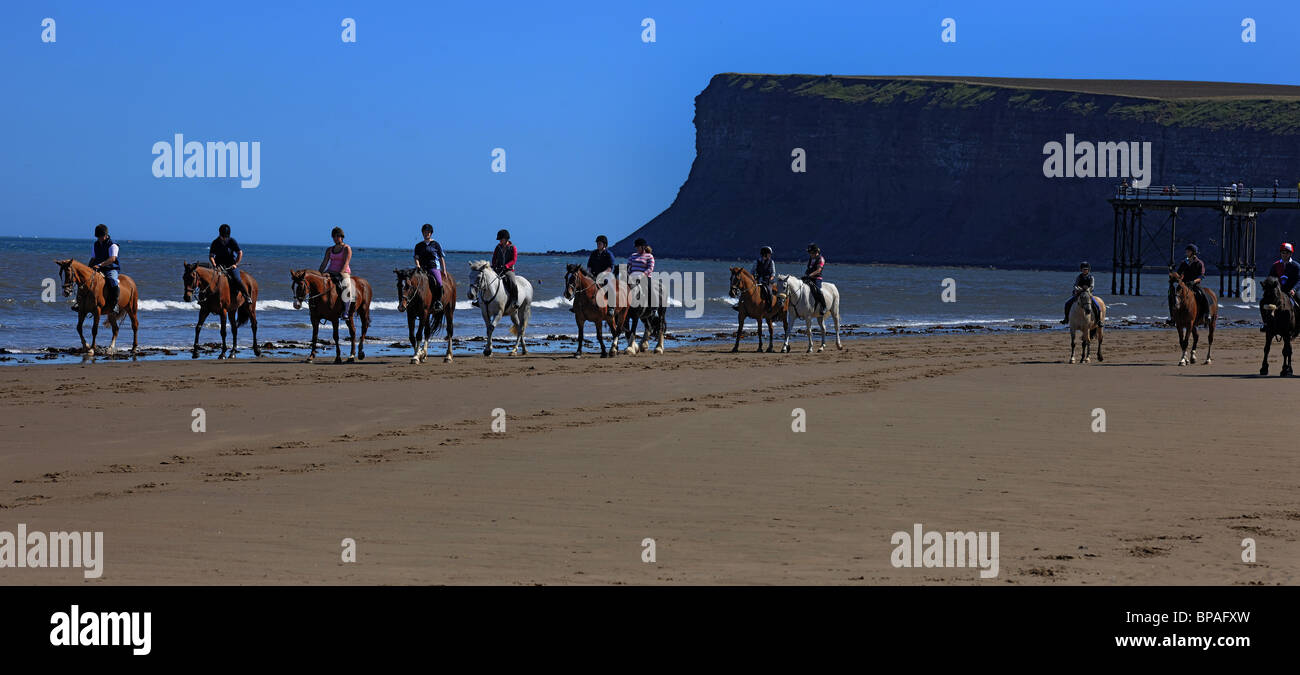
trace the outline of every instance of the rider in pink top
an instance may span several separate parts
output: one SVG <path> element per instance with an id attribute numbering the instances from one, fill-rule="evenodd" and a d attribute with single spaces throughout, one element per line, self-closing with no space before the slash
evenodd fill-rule
<path id="1" fill-rule="evenodd" d="M 340 227 L 334 227 L 331 234 L 335 244 L 327 249 L 319 269 L 322 273 L 326 273 L 335 278 L 335 282 L 341 290 L 342 297 L 345 305 L 344 320 L 350 320 L 355 306 L 354 296 L 355 290 L 350 277 L 350 263 L 352 252 L 351 247 L 343 243 L 344 233 Z"/>

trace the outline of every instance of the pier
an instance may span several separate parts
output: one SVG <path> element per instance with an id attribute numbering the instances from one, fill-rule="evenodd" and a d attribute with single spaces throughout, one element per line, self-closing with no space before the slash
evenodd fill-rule
<path id="1" fill-rule="evenodd" d="M 1120 186 L 1109 200 L 1114 210 L 1112 277 L 1111 293 L 1115 295 L 1141 295 L 1141 271 L 1145 265 L 1144 248 L 1158 255 L 1166 231 L 1168 235 L 1168 264 L 1170 271 L 1176 268 L 1178 220 L 1181 208 L 1213 209 L 1219 213 L 1221 226 L 1218 247 L 1219 297 L 1240 296 L 1242 280 L 1255 277 L 1256 269 L 1256 234 L 1259 215 L 1270 209 L 1300 210 L 1300 191 L 1296 188 L 1250 187 L 1246 188 L 1182 186 L 1169 185 L 1140 188 Z M 1148 212 L 1157 213 L 1154 223 L 1146 223 Z M 1209 261 L 1208 250 L 1202 249 L 1202 259 Z"/>

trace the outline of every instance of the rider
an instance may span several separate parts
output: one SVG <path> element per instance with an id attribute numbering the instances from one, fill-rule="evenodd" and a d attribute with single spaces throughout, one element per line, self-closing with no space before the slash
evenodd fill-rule
<path id="1" fill-rule="evenodd" d="M 120 248 L 109 236 L 107 225 L 99 224 L 94 231 L 96 239 L 93 246 L 93 256 L 88 265 L 93 269 L 103 273 L 105 280 L 103 295 L 107 312 L 111 313 L 115 311 L 120 292 L 119 279 L 120 267 L 119 256 Z M 75 303 L 72 310 L 77 311 Z"/>
<path id="2" fill-rule="evenodd" d="M 350 273 L 350 262 L 352 258 L 352 250 L 349 245 L 344 243 L 344 232 L 341 227 L 334 227 L 330 233 L 335 243 L 326 249 L 323 259 L 319 267 L 320 272 L 329 274 L 340 291 L 341 298 L 353 298 L 344 302 L 344 321 L 350 320 L 355 306 L 355 292 Z"/>
<path id="3" fill-rule="evenodd" d="M 517 249 L 513 244 L 508 230 L 500 229 L 497 234 L 498 243 L 494 250 L 491 263 L 491 267 L 503 280 L 507 293 L 507 308 L 513 307 L 516 302 L 517 291 L 514 267 L 517 261 Z M 478 305 L 478 299 L 473 304 Z"/>
<path id="4" fill-rule="evenodd" d="M 1278 278 L 1283 294 L 1291 299 L 1292 303 L 1300 306 L 1300 298 L 1297 298 L 1296 291 L 1297 284 L 1300 280 L 1300 264 L 1292 259 L 1294 250 L 1291 244 L 1283 242 L 1280 247 L 1280 258 L 1272 264 L 1269 276 Z M 1267 327 L 1261 327 L 1261 332 L 1267 332 Z"/>
<path id="5" fill-rule="evenodd" d="M 443 308 L 441 301 L 442 293 L 442 270 L 445 266 L 445 259 L 439 243 L 432 238 L 433 232 L 433 226 L 427 222 L 421 229 L 423 239 L 414 246 L 414 256 L 415 266 L 425 272 L 428 278 L 433 299 L 431 312 L 436 313 L 441 312 Z"/>
<path id="6" fill-rule="evenodd" d="M 209 260 L 214 270 L 224 268 L 231 285 L 231 301 L 233 306 L 238 307 L 240 303 L 236 301 L 239 293 L 243 293 L 244 297 L 248 298 L 248 294 L 242 283 L 240 272 L 237 268 L 242 260 L 243 254 L 237 242 L 230 236 L 231 228 L 227 223 L 219 226 L 219 236 L 211 242 L 209 253 Z"/>
<path id="7" fill-rule="evenodd" d="M 761 295 L 761 301 L 765 306 L 771 297 L 771 285 L 774 281 L 776 274 L 774 261 L 772 257 L 773 250 L 766 245 L 760 248 L 760 257 L 756 260 L 752 272 L 753 276 L 759 287 Z M 737 303 L 734 308 L 738 311 L 742 310 L 741 303 Z"/>
<path id="8" fill-rule="evenodd" d="M 628 282 L 630 286 L 639 287 L 641 283 L 647 283 L 654 271 L 655 261 L 652 250 L 644 238 L 639 238 L 634 241 L 635 252 L 628 256 L 627 269 Z M 644 277 L 645 281 L 633 278 L 638 276 Z M 647 307 L 650 302 L 647 298 Z M 649 288 L 644 292 L 649 293 Z"/>
<path id="9" fill-rule="evenodd" d="M 810 284 L 814 290 L 812 294 L 816 306 L 815 313 L 820 314 L 826 310 L 825 298 L 822 292 L 822 273 L 826 262 L 817 244 L 811 242 L 807 248 L 809 259 L 802 280 Z"/>
<path id="10" fill-rule="evenodd" d="M 595 240 L 596 247 L 589 256 L 586 266 L 586 272 L 596 283 L 599 288 L 608 282 L 608 275 L 602 279 L 601 274 L 613 274 L 614 260 L 612 255 L 608 250 L 608 241 L 606 235 L 598 235 Z M 576 305 L 570 306 L 570 311 L 576 313 Z M 613 309 L 607 307 L 607 312 Z"/>
<path id="11" fill-rule="evenodd" d="M 1074 291 L 1072 296 L 1065 304 L 1065 317 L 1060 323 L 1068 325 L 1071 308 L 1079 293 L 1083 290 L 1091 291 L 1095 286 L 1095 280 L 1090 271 L 1090 266 L 1088 262 L 1084 261 L 1079 265 L 1080 272 L 1074 281 Z M 1096 311 L 1101 312 L 1094 297 L 1093 306 Z"/>
<path id="12" fill-rule="evenodd" d="M 1205 274 L 1205 267 L 1203 261 L 1198 258 L 1199 249 L 1195 244 L 1188 244 L 1185 249 L 1186 256 L 1184 261 L 1179 266 L 1176 271 L 1181 277 L 1184 282 L 1193 292 L 1198 304 L 1198 308 L 1202 317 L 1206 314 L 1208 306 L 1208 300 L 1204 295 L 1200 284 Z"/>

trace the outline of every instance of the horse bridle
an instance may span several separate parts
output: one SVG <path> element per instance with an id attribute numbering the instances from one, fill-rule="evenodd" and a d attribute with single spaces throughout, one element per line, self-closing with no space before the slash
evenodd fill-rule
<path id="1" fill-rule="evenodd" d="M 306 294 L 305 285 L 306 274 L 304 274 L 301 280 L 295 280 L 292 285 L 292 289 L 295 294 L 294 300 L 303 303 L 309 303 L 313 300 L 324 296 L 329 291 L 324 291 L 314 295 Z M 333 278 L 326 274 L 318 273 L 325 277 L 333 286 Z M 304 296 L 299 298 L 297 294 L 300 288 L 303 290 Z"/>
<path id="2" fill-rule="evenodd" d="M 495 298 L 497 292 L 496 288 L 499 288 L 503 283 L 503 275 L 496 275 L 496 286 L 492 290 L 491 297 L 480 292 L 481 298 L 479 299 L 486 301 L 488 297 Z M 478 290 L 479 283 L 476 280 L 483 277 L 483 271 L 491 268 L 484 268 L 480 270 L 475 270 L 476 282 L 471 287 L 472 290 Z"/>

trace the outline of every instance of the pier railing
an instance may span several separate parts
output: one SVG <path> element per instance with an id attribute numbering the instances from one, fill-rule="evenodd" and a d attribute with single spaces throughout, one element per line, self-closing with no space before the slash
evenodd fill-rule
<path id="1" fill-rule="evenodd" d="M 1295 187 L 1255 187 L 1235 188 L 1231 186 L 1183 186 L 1170 185 L 1141 188 L 1118 186 L 1111 202 L 1142 202 L 1175 206 L 1191 206 L 1240 205 L 1300 209 L 1300 190 Z"/>

